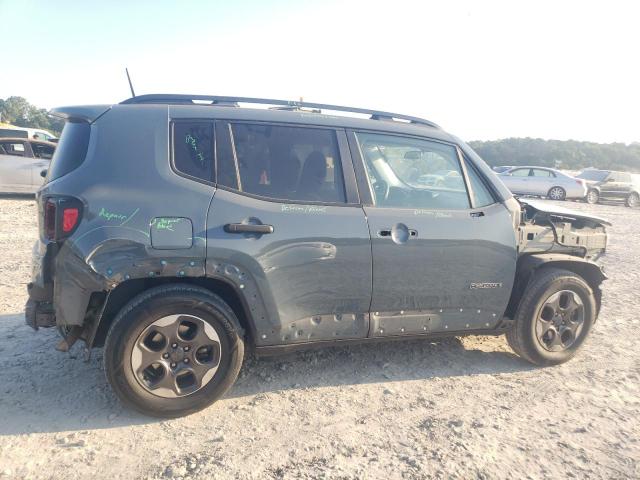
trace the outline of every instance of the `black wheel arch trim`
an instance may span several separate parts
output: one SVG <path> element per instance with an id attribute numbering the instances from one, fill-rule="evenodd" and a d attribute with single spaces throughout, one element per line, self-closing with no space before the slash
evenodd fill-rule
<path id="1" fill-rule="evenodd" d="M 608 278 L 599 264 L 583 258 L 565 254 L 553 253 L 547 254 L 535 254 L 522 256 L 518 260 L 516 270 L 516 278 L 509 302 L 505 314 L 506 317 L 513 319 L 517 311 L 520 301 L 530 282 L 535 272 L 543 268 L 553 267 L 560 268 L 573 272 L 583 278 L 589 285 L 592 289 L 596 300 L 596 317 L 599 313 L 601 305 L 601 295 L 600 284 Z"/>

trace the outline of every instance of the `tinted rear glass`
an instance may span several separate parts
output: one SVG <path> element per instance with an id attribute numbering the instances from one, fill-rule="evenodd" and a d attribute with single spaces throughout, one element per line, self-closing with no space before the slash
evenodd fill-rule
<path id="1" fill-rule="evenodd" d="M 48 172 L 48 181 L 54 180 L 67 174 L 80 166 L 86 157 L 90 135 L 90 125 L 87 123 L 77 123 L 67 122 L 64 128 L 57 147 L 53 156 Z"/>
<path id="2" fill-rule="evenodd" d="M 605 171 L 593 170 L 586 170 L 577 175 L 577 178 L 586 179 L 584 180 L 600 181 L 604 180 L 607 176 L 609 172 Z"/>
<path id="3" fill-rule="evenodd" d="M 208 121 L 180 121 L 173 124 L 173 157 L 174 167 L 180 172 L 192 177 L 204 180 L 209 182 L 213 181 L 213 123 Z"/>

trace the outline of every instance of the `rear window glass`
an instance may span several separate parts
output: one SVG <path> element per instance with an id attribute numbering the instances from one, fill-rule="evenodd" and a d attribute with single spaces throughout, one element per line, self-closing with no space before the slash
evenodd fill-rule
<path id="1" fill-rule="evenodd" d="M 56 148 L 48 172 L 48 179 L 51 180 L 64 176 L 81 165 L 86 156 L 90 137 L 90 124 L 82 122 L 82 123 L 67 122 L 64 128 L 57 147 Z"/>
<path id="2" fill-rule="evenodd" d="M 174 123 L 173 130 L 173 161 L 175 169 L 189 176 L 211 182 L 213 181 L 213 123 L 200 121 L 181 121 Z"/>
<path id="3" fill-rule="evenodd" d="M 344 182 L 335 131 L 315 128 L 281 126 L 262 124 L 232 124 L 232 134 L 237 161 L 240 184 L 236 188 L 243 192 L 275 199 L 305 202 L 340 203 L 346 202 Z"/>

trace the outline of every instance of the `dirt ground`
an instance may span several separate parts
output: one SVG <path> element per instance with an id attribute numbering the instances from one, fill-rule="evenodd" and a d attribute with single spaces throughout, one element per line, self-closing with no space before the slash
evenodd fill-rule
<path id="1" fill-rule="evenodd" d="M 562 206 L 588 211 L 612 220 L 609 252 L 603 261 L 611 278 L 606 283 L 601 317 L 580 355 L 570 362 L 554 368 L 534 368 L 511 353 L 503 337 L 473 337 L 436 342 L 418 341 L 336 348 L 267 359 L 248 358 L 237 383 L 223 400 L 202 412 L 179 420 L 157 421 L 123 409 L 105 381 L 100 350 L 86 362 L 78 345 L 68 355 L 53 350 L 57 336 L 53 330 L 33 331 L 24 324 L 23 309 L 30 272 L 30 250 L 36 235 L 36 207 L 30 199 L 0 199 L 0 478 L 84 479 L 89 478 L 528 478 L 640 478 L 640 211 L 623 207 L 569 203 Z"/>

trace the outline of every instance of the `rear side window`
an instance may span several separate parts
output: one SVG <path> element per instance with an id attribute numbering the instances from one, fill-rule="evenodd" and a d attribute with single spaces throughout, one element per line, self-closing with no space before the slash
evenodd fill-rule
<path id="1" fill-rule="evenodd" d="M 213 183 L 213 123 L 206 121 L 180 121 L 173 123 L 173 164 L 176 170 L 186 175 Z"/>
<path id="2" fill-rule="evenodd" d="M 90 125 L 86 123 L 67 122 L 64 128 L 57 147 L 56 148 L 48 172 L 48 181 L 54 180 L 67 174 L 81 165 L 86 157 L 90 136 Z"/>
<path id="3" fill-rule="evenodd" d="M 231 131 L 237 161 L 239 181 L 237 189 L 243 192 L 276 199 L 300 201 L 305 202 L 342 203 L 346 202 L 344 182 L 335 132 L 331 130 L 258 124 L 232 124 Z"/>

